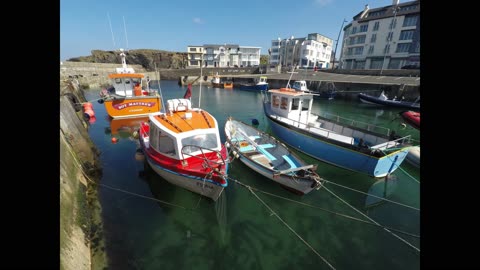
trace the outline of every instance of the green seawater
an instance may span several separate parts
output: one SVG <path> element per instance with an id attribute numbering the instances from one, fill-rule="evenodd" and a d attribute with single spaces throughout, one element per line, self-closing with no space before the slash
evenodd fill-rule
<path id="1" fill-rule="evenodd" d="M 102 206 L 106 252 L 109 259 L 109 269 L 170 269 L 174 270 L 207 269 L 358 269 L 420 269 L 420 221 L 420 170 L 405 162 L 387 179 L 377 179 L 330 165 L 299 153 L 307 162 L 318 165 L 318 174 L 331 183 L 304 196 L 295 195 L 251 170 L 237 160 L 230 164 L 229 177 L 254 188 L 253 192 L 231 180 L 225 191 L 216 203 L 206 198 L 170 184 L 157 175 L 135 156 L 140 143 L 131 136 L 136 127 L 126 127 L 117 133 L 112 132 L 103 104 L 93 101 L 96 121 L 90 124 L 89 133 L 100 153 L 104 173 L 99 186 L 100 202 Z M 261 93 L 247 91 L 203 87 L 192 86 L 192 100 L 194 108 L 198 106 L 201 92 L 200 106 L 215 116 L 221 128 L 222 140 L 224 123 L 229 116 L 248 123 L 257 118 L 260 130 L 271 131 L 263 114 Z M 315 112 L 328 112 L 361 121 L 389 127 L 401 135 L 410 135 L 419 143 L 420 131 L 404 125 L 398 114 L 401 110 L 363 104 L 359 101 L 315 100 L 314 107 Z M 176 81 L 160 81 L 161 91 L 164 100 L 183 97 L 187 87 L 179 86 Z M 97 100 L 100 89 L 90 89 L 85 93 L 87 100 Z M 375 225 L 353 207 L 379 224 L 391 228 L 390 232 Z M 117 143 L 111 143 L 112 135 L 119 139 Z"/>

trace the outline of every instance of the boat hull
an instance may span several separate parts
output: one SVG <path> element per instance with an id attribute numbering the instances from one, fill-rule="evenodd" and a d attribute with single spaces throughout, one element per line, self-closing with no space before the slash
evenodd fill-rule
<path id="1" fill-rule="evenodd" d="M 147 155 L 146 156 L 147 162 L 154 171 L 160 176 L 168 182 L 174 185 L 181 187 L 190 191 L 204 196 L 210 198 L 214 201 L 217 201 L 224 189 L 224 187 L 216 183 L 209 179 L 205 179 L 201 177 L 198 177 L 190 175 L 182 174 L 161 166 L 152 159 Z"/>
<path id="2" fill-rule="evenodd" d="M 241 155 L 239 155 L 239 160 L 248 167 L 256 172 L 273 181 L 281 185 L 295 193 L 301 195 L 307 194 L 313 190 L 319 188 L 316 184 L 311 181 L 303 179 L 297 179 L 298 183 L 290 176 L 281 175 L 275 176 L 273 171 L 259 165 L 256 162 L 252 161 Z"/>
<path id="3" fill-rule="evenodd" d="M 240 84 L 239 87 L 240 90 L 251 91 L 263 91 L 268 90 L 268 84 L 256 85 L 254 85 Z"/>
<path id="4" fill-rule="evenodd" d="M 406 161 L 418 168 L 420 168 L 420 147 L 418 146 L 413 146 L 409 151 L 406 158 Z"/>
<path id="5" fill-rule="evenodd" d="M 159 112 L 161 108 L 161 101 L 159 96 L 147 96 L 125 97 L 120 97 L 110 96 L 103 101 L 106 110 L 108 115 L 112 118 L 123 118 L 145 116 L 151 113 Z"/>
<path id="6" fill-rule="evenodd" d="M 224 88 L 224 84 L 222 83 L 212 83 L 211 86 L 212 84 L 212 88 Z"/>
<path id="7" fill-rule="evenodd" d="M 271 127 L 272 131 L 280 139 L 288 145 L 297 150 L 305 154 L 322 161 L 342 168 L 366 174 L 375 177 L 383 177 L 397 169 L 403 161 L 408 153 L 408 147 L 400 149 L 382 157 L 378 157 L 369 155 L 360 151 L 338 145 L 328 139 L 318 135 L 309 133 L 309 132 L 276 120 L 270 117 L 267 111 L 266 115 Z"/>
<path id="8" fill-rule="evenodd" d="M 404 108 L 416 111 L 420 110 L 420 104 L 418 103 L 409 102 L 392 100 L 385 100 L 372 96 L 363 93 L 359 93 L 358 96 L 361 102 L 369 104 L 373 104 L 378 105 L 387 106 L 399 108 Z"/>

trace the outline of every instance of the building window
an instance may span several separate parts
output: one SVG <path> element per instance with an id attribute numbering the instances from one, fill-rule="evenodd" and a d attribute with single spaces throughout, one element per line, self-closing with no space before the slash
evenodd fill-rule
<path id="1" fill-rule="evenodd" d="M 364 24 L 360 26 L 359 32 L 367 32 L 368 30 L 368 24 Z"/>
<path id="2" fill-rule="evenodd" d="M 270 51 L 273 53 L 278 53 L 279 51 L 279 49 L 278 48 L 274 48 Z"/>
<path id="3" fill-rule="evenodd" d="M 365 43 L 366 35 L 360 35 L 362 36 L 357 36 L 357 42 L 355 43 L 360 44 L 361 44 Z"/>
<path id="4" fill-rule="evenodd" d="M 396 27 L 396 23 L 397 19 L 395 18 L 391 20 L 389 27 L 389 29 L 392 29 Z"/>
<path id="5" fill-rule="evenodd" d="M 377 31 L 379 28 L 379 22 L 377 22 L 379 21 L 375 22 L 373 29 L 373 31 Z"/>
<path id="6" fill-rule="evenodd" d="M 376 41 L 376 34 L 372 34 L 370 42 L 373 43 L 377 42 Z"/>
<path id="7" fill-rule="evenodd" d="M 365 69 L 365 61 L 355 61 L 354 64 L 354 68 L 352 69 Z"/>
<path id="8" fill-rule="evenodd" d="M 357 55 L 362 55 L 363 53 L 363 46 L 359 46 L 361 47 L 355 47 L 354 50 L 354 54 Z"/>
<path id="9" fill-rule="evenodd" d="M 411 6 L 407 6 L 401 7 L 399 11 L 404 11 L 413 10 L 417 9 L 418 5 L 409 5 Z"/>
<path id="10" fill-rule="evenodd" d="M 383 59 L 372 59 L 370 63 L 370 69 L 381 69 L 383 64 Z"/>
<path id="11" fill-rule="evenodd" d="M 386 39 L 387 42 L 392 40 L 393 34 L 393 32 L 389 32 Z"/>
<path id="12" fill-rule="evenodd" d="M 380 16 L 385 14 L 385 10 L 379 10 L 381 11 L 370 12 L 368 16 L 369 17 Z"/>
<path id="13" fill-rule="evenodd" d="M 413 37 L 415 31 L 413 30 L 403 30 L 405 31 L 401 31 L 400 35 L 399 40 L 411 40 Z"/>
<path id="14" fill-rule="evenodd" d="M 196 48 L 189 48 L 189 51 L 192 52 L 196 52 Z"/>
<path id="15" fill-rule="evenodd" d="M 353 48 L 348 48 L 347 51 L 346 55 L 352 55 L 353 53 Z"/>
<path id="16" fill-rule="evenodd" d="M 415 43 L 414 51 L 412 52 L 416 53 L 420 53 L 420 42 L 416 42 L 418 43 Z"/>
<path id="17" fill-rule="evenodd" d="M 274 41 L 273 43 L 272 41 L 272 47 L 274 47 L 279 46 L 279 42 L 278 41 Z"/>
<path id="18" fill-rule="evenodd" d="M 370 47 L 369 45 L 368 54 L 373 54 L 374 48 L 374 47 L 372 44 Z"/>
<path id="19" fill-rule="evenodd" d="M 405 16 L 402 27 L 412 26 L 416 26 L 418 18 L 418 15 L 412 15 L 408 16 Z"/>
<path id="20" fill-rule="evenodd" d="M 355 27 L 353 27 L 352 30 L 351 34 L 355 34 L 357 32 L 357 28 Z"/>
<path id="21" fill-rule="evenodd" d="M 351 45 L 355 44 L 355 37 L 350 37 L 348 41 L 347 45 Z"/>
<path id="22" fill-rule="evenodd" d="M 399 53 L 405 52 L 409 52 L 410 47 L 411 43 L 399 43 L 397 46 L 396 52 Z"/>
<path id="23" fill-rule="evenodd" d="M 385 48 L 384 49 L 384 54 L 386 54 L 390 52 L 390 44 L 386 44 Z"/>

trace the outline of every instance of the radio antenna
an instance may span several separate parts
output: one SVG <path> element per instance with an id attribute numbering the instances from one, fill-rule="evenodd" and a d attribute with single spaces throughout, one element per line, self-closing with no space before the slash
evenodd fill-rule
<path id="1" fill-rule="evenodd" d="M 128 52 L 128 47 L 129 49 L 128 44 L 128 40 L 126 28 L 125 19 L 123 15 L 124 28 L 126 41 L 126 47 Z"/>
<path id="2" fill-rule="evenodd" d="M 108 11 L 107 14 L 109 22 L 111 32 L 112 36 L 112 39 L 113 43 L 115 49 L 116 47 L 114 37 L 114 36 L 111 23 L 110 17 Z"/>

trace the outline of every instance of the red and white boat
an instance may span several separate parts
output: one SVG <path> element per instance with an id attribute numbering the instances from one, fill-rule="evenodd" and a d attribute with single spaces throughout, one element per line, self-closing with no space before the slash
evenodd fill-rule
<path id="1" fill-rule="evenodd" d="M 401 117 L 409 124 L 415 128 L 418 129 L 420 129 L 420 112 L 408 111 L 402 111 L 404 112 L 400 112 Z"/>
<path id="2" fill-rule="evenodd" d="M 185 98 L 181 99 L 172 99 L 167 101 L 166 112 L 150 113 L 148 122 L 142 122 L 139 129 L 139 140 L 146 159 L 151 168 L 159 175 L 167 181 L 173 184 L 210 198 L 214 201 L 218 199 L 225 187 L 227 187 L 228 156 L 226 146 L 221 143 L 218 122 L 210 113 L 199 108 L 192 108 L 190 99 Z M 187 92 L 191 90 L 189 85 Z"/>

